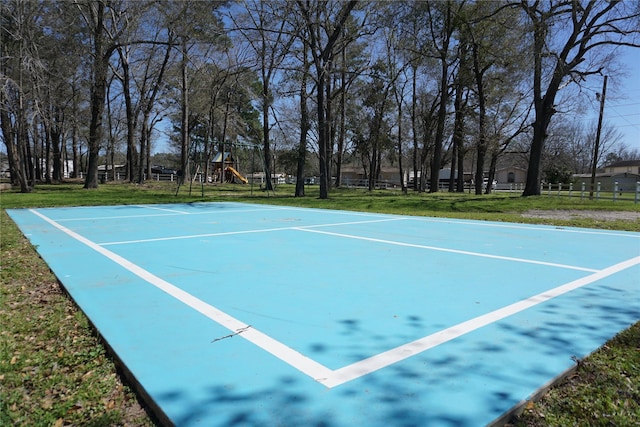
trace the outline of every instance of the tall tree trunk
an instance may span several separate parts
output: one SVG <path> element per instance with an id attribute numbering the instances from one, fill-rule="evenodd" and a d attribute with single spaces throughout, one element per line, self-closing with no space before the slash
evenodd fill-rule
<path id="1" fill-rule="evenodd" d="M 19 143 L 18 142 L 18 133 L 16 129 L 13 125 L 10 117 L 6 109 L 0 109 L 0 125 L 2 129 L 3 137 L 7 151 L 9 166 L 11 173 L 11 181 L 13 185 L 19 186 L 22 193 L 26 193 L 32 191 L 29 186 L 22 156 L 22 151 Z"/>
<path id="2" fill-rule="evenodd" d="M 320 31 L 318 23 L 311 18 L 309 7 L 311 2 L 305 2 L 298 0 L 297 3 L 304 16 L 310 39 L 310 49 L 313 56 L 316 71 L 317 81 L 317 99 L 319 160 L 320 178 L 320 199 L 327 199 L 329 187 L 329 172 L 327 155 L 328 151 L 329 137 L 327 122 L 330 118 L 325 116 L 325 99 L 326 81 L 329 77 L 326 68 L 329 61 L 332 56 L 333 49 L 342 32 L 342 27 L 358 1 L 350 1 L 342 6 L 338 13 L 333 31 L 328 36 L 326 44 L 323 46 L 319 37 L 316 36 L 316 31 Z"/>
<path id="3" fill-rule="evenodd" d="M 401 189 L 402 193 L 405 194 L 407 193 L 407 189 L 404 182 L 403 175 L 404 177 L 403 162 L 402 135 L 402 114 L 403 110 L 402 103 L 402 97 L 397 95 L 398 109 L 398 131 L 397 136 L 398 158 L 398 167 L 400 179 Z"/>
<path id="4" fill-rule="evenodd" d="M 300 120 L 300 138 L 299 142 L 297 163 L 295 197 L 303 197 L 305 194 L 304 187 L 305 167 L 307 152 L 307 137 L 310 126 L 309 121 L 309 115 L 307 105 L 308 96 L 307 93 L 307 77 L 309 68 L 309 64 L 307 60 L 307 43 L 304 43 L 304 47 L 303 58 L 304 58 L 303 69 L 300 86 L 300 109 L 301 113 Z"/>
<path id="5" fill-rule="evenodd" d="M 54 115 L 50 133 L 51 139 L 52 172 L 52 178 L 53 182 L 60 183 L 63 178 L 61 146 L 62 142 L 63 115 L 60 107 L 54 107 Z"/>
<path id="6" fill-rule="evenodd" d="M 413 175 L 413 190 L 418 192 L 418 176 L 417 172 L 419 167 L 418 159 L 419 143 L 417 123 L 417 65 L 412 65 L 412 106 L 411 117 L 413 140 L 413 153 L 412 157 Z M 402 180 L 405 177 L 401 177 Z"/>
<path id="7" fill-rule="evenodd" d="M 273 190 L 272 181 L 271 159 L 270 138 L 269 107 L 270 109 L 269 94 L 269 80 L 263 76 L 263 94 L 262 92 L 263 106 L 262 112 L 263 120 L 263 145 L 265 176 L 265 190 L 269 191 Z"/>
<path id="8" fill-rule="evenodd" d="M 188 61 L 187 54 L 186 41 L 183 41 L 182 48 L 181 75 L 182 88 L 181 103 L 181 155 L 180 159 L 181 173 L 178 178 L 179 184 L 184 184 L 186 179 L 188 179 L 188 173 L 189 135 L 189 129 L 188 86 L 187 65 Z"/>
<path id="9" fill-rule="evenodd" d="M 346 71 L 347 67 L 346 46 L 344 46 L 341 51 L 341 80 L 340 107 L 339 129 L 337 145 L 336 160 L 335 164 L 337 169 L 335 171 L 336 175 L 335 187 L 341 187 L 341 173 L 346 134 L 346 107 L 347 75 Z"/>
<path id="10" fill-rule="evenodd" d="M 486 127 L 486 100 L 484 94 L 484 89 L 483 72 L 480 68 L 479 64 L 478 49 L 478 45 L 473 43 L 473 66 L 476 83 L 477 96 L 478 100 L 478 130 L 477 153 L 475 179 L 475 194 L 478 195 L 482 194 L 484 177 L 484 165 L 486 157 L 487 148 Z"/>
<path id="11" fill-rule="evenodd" d="M 491 194 L 493 190 L 493 183 L 495 179 L 495 173 L 499 151 L 495 150 L 491 152 L 490 160 L 490 164 L 488 174 L 487 186 L 485 190 L 485 194 Z"/>
<path id="12" fill-rule="evenodd" d="M 89 129 L 87 174 L 85 179 L 84 188 L 93 189 L 98 187 L 98 176 L 97 178 L 99 152 L 103 137 L 103 129 L 102 124 L 105 100 L 106 96 L 106 88 L 108 65 L 108 58 L 104 51 L 104 10 L 105 6 L 103 1 L 95 2 L 94 50 L 94 65 L 92 86 L 91 93 L 91 117 Z"/>
<path id="13" fill-rule="evenodd" d="M 325 73 L 323 69 L 318 70 L 317 95 L 317 115 L 318 119 L 319 149 L 320 189 L 319 199 L 328 199 L 327 157 L 326 159 L 327 149 L 326 147 L 327 143 L 325 109 Z"/>
<path id="14" fill-rule="evenodd" d="M 325 89 L 326 93 L 325 100 L 325 110 L 326 136 L 327 141 L 326 146 L 327 153 L 326 154 L 327 183 L 329 189 L 332 185 L 332 163 L 334 139 L 335 135 L 335 130 L 333 112 L 333 98 L 332 94 L 333 82 L 332 76 L 333 70 L 333 54 L 331 54 L 326 62 L 326 84 Z"/>
<path id="15" fill-rule="evenodd" d="M 448 97 L 448 63 L 445 55 L 445 57 L 441 59 L 441 73 L 442 73 L 440 81 L 440 102 L 437 119 L 436 133 L 434 143 L 433 157 L 431 163 L 430 186 L 429 193 L 439 192 L 439 176 L 442 159 L 442 153 L 444 137 L 444 130 L 446 121 Z"/>
<path id="16" fill-rule="evenodd" d="M 132 99 L 131 100 L 130 76 L 128 59 L 122 48 L 117 49 L 121 59 L 122 69 L 122 78 L 123 92 L 125 103 L 127 134 L 127 147 L 126 158 L 127 162 L 126 177 L 129 182 L 134 182 L 138 164 L 138 160 L 135 143 L 135 130 L 137 126 L 137 115 L 134 111 Z"/>

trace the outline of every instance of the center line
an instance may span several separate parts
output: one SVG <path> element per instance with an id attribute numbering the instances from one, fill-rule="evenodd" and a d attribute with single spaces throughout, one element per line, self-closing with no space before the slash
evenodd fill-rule
<path id="1" fill-rule="evenodd" d="M 234 235 L 258 233 L 263 233 L 279 231 L 294 230 L 325 227 L 362 224 L 383 222 L 396 221 L 402 220 L 402 218 L 387 218 L 384 219 L 360 221 L 337 223 L 332 223 L 302 226 L 298 226 L 280 227 L 264 229 L 245 230 L 213 233 L 207 233 L 192 235 L 154 238 L 123 241 L 105 242 L 99 244 L 102 246 L 119 245 L 161 241 L 202 238 L 207 237 L 225 236 Z"/>

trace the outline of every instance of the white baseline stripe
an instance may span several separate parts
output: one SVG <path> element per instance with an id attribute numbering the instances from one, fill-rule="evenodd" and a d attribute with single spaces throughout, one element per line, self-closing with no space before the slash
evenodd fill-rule
<path id="1" fill-rule="evenodd" d="M 154 205 L 134 205 L 134 206 L 146 209 L 157 210 L 167 212 L 182 214 L 184 215 L 188 215 L 190 213 L 182 211 L 173 209 L 171 209 L 158 207 Z"/>
<path id="2" fill-rule="evenodd" d="M 332 371 L 324 366 L 254 328 L 212 306 L 142 268 L 137 265 L 61 225 L 35 210 L 31 209 L 30 211 L 56 228 L 104 256 L 144 280 L 231 331 L 237 333 L 245 339 L 282 360 L 314 379 L 320 381 L 329 377 Z"/>
<path id="3" fill-rule="evenodd" d="M 495 322 L 577 289 L 626 269 L 640 264 L 640 255 L 584 277 L 486 314 L 464 322 L 398 347 L 333 371 L 333 376 L 325 381 L 319 381 L 329 388 L 337 386 L 373 372 L 471 332 Z"/>
<path id="4" fill-rule="evenodd" d="M 283 209 L 243 209 L 239 210 L 217 211 L 212 210 L 201 212 L 186 212 L 175 210 L 163 209 L 155 208 L 158 210 L 170 212 L 169 213 L 159 214 L 149 214 L 127 215 L 114 216 L 94 217 L 66 218 L 55 220 L 58 222 L 83 221 L 89 221 L 114 220 L 132 218 L 165 217 L 167 216 L 188 215 L 203 215 L 236 214 L 250 212 L 270 211 L 281 210 Z M 149 208 L 147 205 L 130 205 L 132 206 Z"/>
<path id="5" fill-rule="evenodd" d="M 56 219 L 58 223 L 62 222 L 85 221 L 98 221 L 116 219 L 143 218 L 154 217 L 158 217 L 175 216 L 178 214 L 172 213 L 166 213 L 162 214 L 154 214 L 132 215 L 111 216 L 99 217 L 91 217 L 69 218 Z"/>
<path id="6" fill-rule="evenodd" d="M 591 272 L 597 272 L 598 270 L 594 269 L 568 265 L 534 260 L 503 256 L 467 251 L 430 246 L 380 239 L 366 237 L 311 229 L 300 227 L 294 228 L 300 231 L 323 234 L 341 237 L 358 240 L 362 240 L 392 245 L 417 248 L 436 251 L 453 253 L 480 257 L 511 261 L 541 265 Z"/>

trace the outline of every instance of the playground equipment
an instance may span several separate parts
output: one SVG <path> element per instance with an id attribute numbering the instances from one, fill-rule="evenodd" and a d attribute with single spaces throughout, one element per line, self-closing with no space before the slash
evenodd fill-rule
<path id="1" fill-rule="evenodd" d="M 232 176 L 227 176 L 227 182 L 231 182 L 232 181 L 234 176 L 240 180 L 243 184 L 248 184 L 248 180 L 243 176 L 234 168 L 231 166 L 227 166 L 225 170 Z"/>
<path id="2" fill-rule="evenodd" d="M 256 161 L 263 173 L 266 173 L 266 161 L 261 146 L 257 144 L 237 142 L 227 142 L 221 145 L 219 152 L 210 160 L 204 155 L 206 146 L 200 139 L 192 139 L 190 145 L 186 171 L 180 171 L 178 175 L 184 178 L 178 180 L 178 185 L 175 193 L 176 197 L 179 193 L 181 185 L 187 183 L 185 177 L 189 177 L 189 195 L 191 195 L 192 187 L 196 180 L 200 181 L 202 197 L 204 198 L 204 188 L 205 182 L 221 182 L 224 180 L 231 183 L 236 178 L 241 182 L 245 184 L 251 184 L 251 193 L 253 196 L 253 185 L 254 181 L 249 182 L 248 179 L 238 172 L 235 157 L 231 152 L 239 149 L 243 150 L 245 156 L 249 153 L 251 160 L 251 170 L 255 172 L 255 167 Z M 195 174 L 191 173 L 192 168 L 195 164 Z M 269 191 L 273 192 L 273 188 L 269 188 L 267 195 Z M 227 152 L 225 146 L 229 148 Z M 214 172 L 211 177 L 210 172 Z"/>

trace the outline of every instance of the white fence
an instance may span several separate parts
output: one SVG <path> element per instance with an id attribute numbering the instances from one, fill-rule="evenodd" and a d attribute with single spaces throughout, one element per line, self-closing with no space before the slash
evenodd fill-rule
<path id="1" fill-rule="evenodd" d="M 593 198 L 596 200 L 611 200 L 616 201 L 621 200 L 632 201 L 637 204 L 640 200 L 640 182 L 636 182 L 630 189 L 628 186 L 623 188 L 618 182 L 614 182 L 612 188 L 607 188 L 610 186 L 605 186 L 600 182 L 596 182 L 595 187 L 592 194 L 586 183 L 582 182 L 577 187 L 572 184 L 561 184 L 541 183 L 541 195 L 571 197 L 578 197 L 582 200 L 586 198 Z M 524 189 L 524 184 L 509 184 L 508 192 L 521 193 Z"/>

